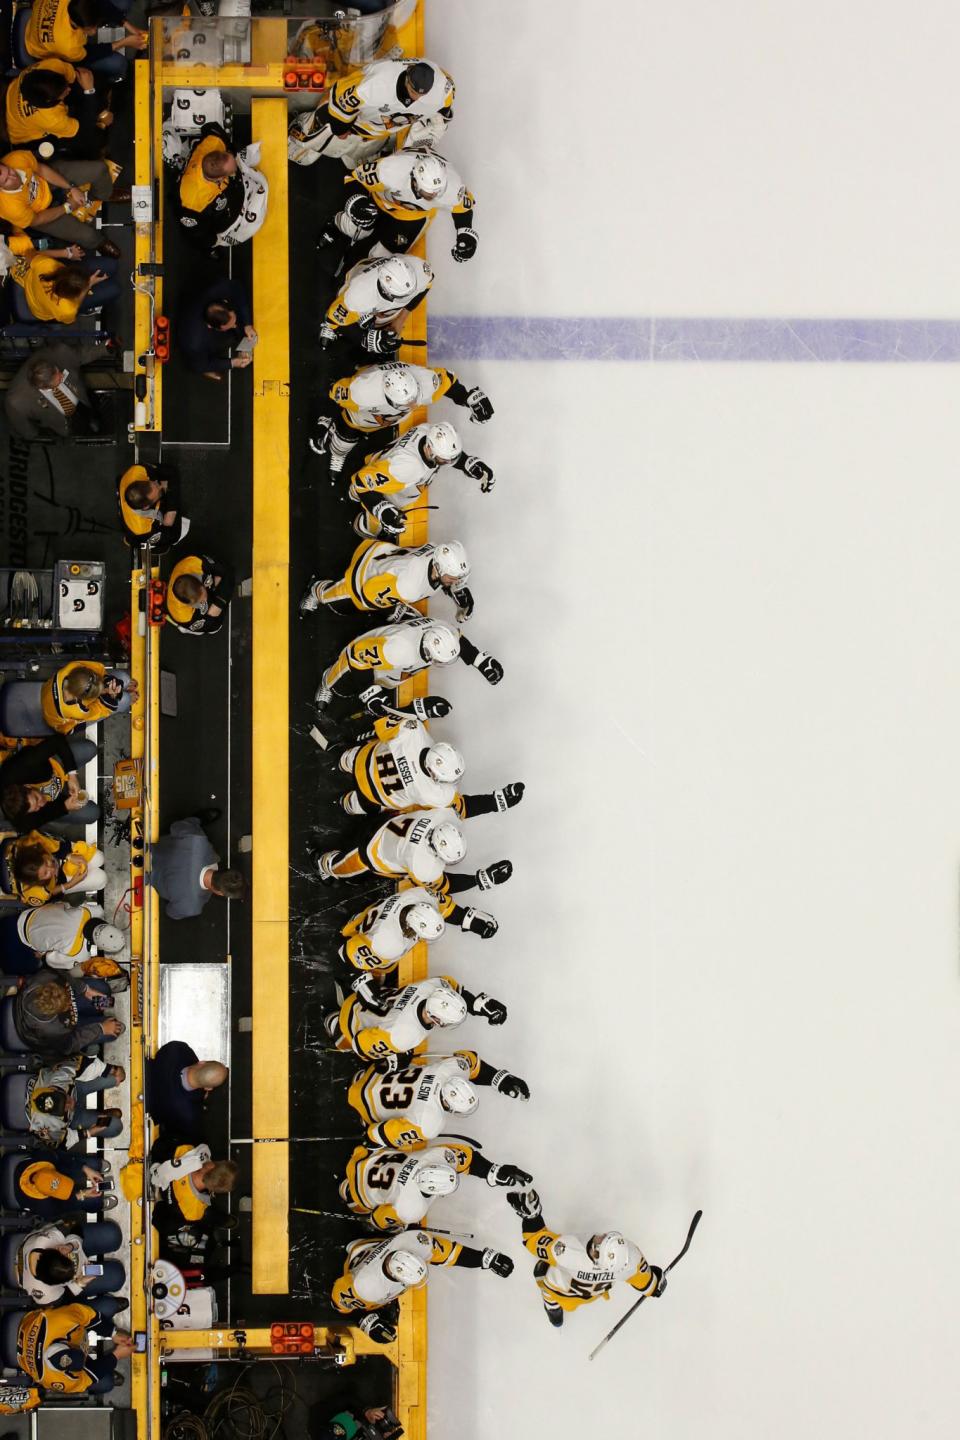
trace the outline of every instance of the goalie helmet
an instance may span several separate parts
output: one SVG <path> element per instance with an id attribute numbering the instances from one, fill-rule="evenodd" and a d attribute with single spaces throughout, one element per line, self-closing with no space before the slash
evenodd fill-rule
<path id="1" fill-rule="evenodd" d="M 406 408 L 412 406 L 418 398 L 419 390 L 415 379 L 403 365 L 386 367 L 383 383 L 383 390 L 388 401 L 394 406 Z"/>
<path id="2" fill-rule="evenodd" d="M 423 1196 L 444 1196 L 452 1194 L 458 1187 L 459 1177 L 456 1171 L 449 1165 L 437 1163 L 422 1166 L 417 1173 L 417 1186 Z"/>
<path id="3" fill-rule="evenodd" d="M 428 749 L 423 759 L 423 768 L 432 779 L 440 783 L 453 783 L 462 777 L 465 767 L 462 755 L 452 746 L 444 742 L 439 742 Z"/>
<path id="4" fill-rule="evenodd" d="M 407 299 L 415 289 L 415 277 L 412 267 L 404 258 L 395 256 L 386 258 L 379 262 L 377 274 L 377 285 L 382 298 L 393 301 L 401 301 Z"/>
<path id="5" fill-rule="evenodd" d="M 415 196 L 421 199 L 429 200 L 439 198 L 447 188 L 447 176 L 446 163 L 443 158 L 429 151 L 419 153 L 411 169 L 411 187 Z"/>
<path id="6" fill-rule="evenodd" d="M 471 1114 L 478 1108 L 479 1098 L 474 1087 L 469 1080 L 455 1076 L 443 1082 L 440 1087 L 440 1099 L 442 1107 L 449 1113 L 461 1115 Z"/>
<path id="7" fill-rule="evenodd" d="M 438 464 L 454 463 L 464 451 L 457 432 L 453 425 L 447 422 L 428 425 L 424 439 L 432 459 Z"/>
<path id="8" fill-rule="evenodd" d="M 419 939 L 429 943 L 439 939 L 445 928 L 445 920 L 433 905 L 426 902 L 416 902 L 402 911 L 402 921 Z"/>
<path id="9" fill-rule="evenodd" d="M 116 954 L 123 950 L 125 942 L 123 933 L 117 928 L 107 923 L 101 923 L 94 927 L 92 937 L 94 946 L 96 950 L 106 955 Z"/>
<path id="10" fill-rule="evenodd" d="M 460 647 L 458 638 L 448 626 L 437 623 L 431 623 L 424 628 L 420 643 L 420 652 L 423 659 L 429 663 L 443 665 L 451 663 L 459 657 Z"/>
<path id="11" fill-rule="evenodd" d="M 467 1003 L 459 992 L 444 984 L 429 995 L 424 1003 L 424 1013 L 437 1025 L 443 1027 L 451 1027 L 462 1023 L 467 1014 Z"/>
<path id="12" fill-rule="evenodd" d="M 609 1271 L 616 1275 L 626 1270 L 629 1264 L 629 1256 L 627 1242 L 622 1233 L 614 1231 L 596 1234 L 592 1236 L 587 1246 L 588 1253 L 596 1265 L 605 1271 Z"/>
<path id="13" fill-rule="evenodd" d="M 465 549 L 461 543 L 455 542 L 436 544 L 433 554 L 433 561 L 439 575 L 450 578 L 456 582 L 464 581 L 470 576 L 470 568 Z"/>
<path id="14" fill-rule="evenodd" d="M 458 826 L 451 822 L 441 822 L 432 828 L 429 839 L 430 846 L 445 865 L 457 863 L 465 857 L 467 847 L 463 835 Z"/>
<path id="15" fill-rule="evenodd" d="M 392 1279 L 409 1288 L 422 1284 L 426 1278 L 427 1266 L 422 1257 L 405 1249 L 397 1249 L 390 1252 L 384 1260 L 383 1267 L 386 1274 Z"/>

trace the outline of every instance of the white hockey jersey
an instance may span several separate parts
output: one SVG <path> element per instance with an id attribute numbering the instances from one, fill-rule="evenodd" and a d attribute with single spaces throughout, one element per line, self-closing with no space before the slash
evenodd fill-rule
<path id="1" fill-rule="evenodd" d="M 358 501 L 362 495 L 376 493 L 388 498 L 401 509 L 415 502 L 423 490 L 430 486 L 441 466 L 425 458 L 421 446 L 430 426 L 425 423 L 411 428 L 401 437 L 383 450 L 373 455 L 353 476 L 350 483 L 350 497 Z"/>
<path id="2" fill-rule="evenodd" d="M 368 1137 L 376 1143 L 406 1146 L 434 1139 L 441 1134 L 450 1117 L 441 1100 L 441 1088 L 449 1079 L 470 1077 L 471 1063 L 466 1055 L 454 1055 L 403 1069 L 391 1074 L 382 1074 L 374 1069 L 361 1071 L 355 1076 L 349 1091 L 350 1104 L 362 1115 L 367 1126 Z"/>
<path id="3" fill-rule="evenodd" d="M 341 933 L 347 937 L 343 949 L 347 960 L 358 969 L 379 972 L 393 969 L 404 955 L 417 943 L 417 937 L 404 934 L 401 925 L 401 915 L 412 904 L 426 904 L 439 911 L 435 897 L 418 885 L 395 892 L 370 906 L 347 922 Z"/>
<path id="4" fill-rule="evenodd" d="M 367 541 L 358 548 L 348 573 L 351 587 L 364 603 L 364 608 L 390 608 L 397 600 L 413 605 L 431 596 L 435 589 L 430 580 L 430 569 L 436 547 L 429 544 L 413 548 L 398 546 L 395 541 Z"/>
<path id="5" fill-rule="evenodd" d="M 350 996 L 341 1010 L 341 1023 L 345 1022 L 355 1050 L 369 1059 L 377 1059 L 392 1053 L 400 1054 L 414 1050 L 434 1032 L 424 1025 L 418 1012 L 420 1007 L 431 994 L 444 989 L 459 991 L 459 986 L 448 977 L 432 976 L 412 983 L 401 990 L 385 1015 L 366 1009 L 359 997 Z"/>
<path id="6" fill-rule="evenodd" d="M 334 329 L 355 324 L 367 327 L 383 328 L 401 314 L 428 291 L 433 282 L 433 271 L 425 261 L 411 254 L 403 257 L 414 273 L 414 290 L 401 301 L 384 298 L 378 287 L 378 276 L 382 261 L 378 259 L 360 261 L 348 271 L 342 289 L 331 303 L 326 315 L 326 323 Z"/>
<path id="7" fill-rule="evenodd" d="M 594 1298 L 608 1292 L 617 1280 L 630 1280 L 639 1273 L 645 1276 L 650 1269 L 640 1249 L 631 1241 L 627 1241 L 624 1263 L 615 1270 L 604 1269 L 593 1261 L 587 1251 L 585 1242 L 575 1235 L 560 1234 L 537 1246 L 537 1253 L 549 1261 L 549 1268 L 543 1278 L 546 1284 L 560 1293 L 585 1298 Z M 548 1231 L 544 1231 L 544 1237 L 552 1234 Z"/>
<path id="8" fill-rule="evenodd" d="M 403 212 L 408 211 L 413 215 L 426 214 L 431 215 L 439 211 L 463 213 L 472 209 L 474 201 L 458 173 L 448 161 L 444 160 L 446 184 L 442 194 L 425 199 L 415 193 L 412 182 L 413 168 L 420 158 L 420 152 L 413 149 L 403 149 L 394 153 L 362 163 L 353 173 L 353 178 L 368 189 L 372 198 L 380 209 L 404 219 Z"/>
<path id="9" fill-rule="evenodd" d="M 443 880 L 445 866 L 429 842 L 434 827 L 440 824 L 449 823 L 459 826 L 459 816 L 448 807 L 413 811 L 393 817 L 380 827 L 366 847 L 367 853 L 377 873 L 401 878 L 406 877 L 418 884 L 433 888 Z"/>
<path id="10" fill-rule="evenodd" d="M 447 371 L 397 362 L 388 362 L 383 364 L 361 368 L 353 376 L 342 379 L 331 388 L 330 397 L 341 406 L 344 419 L 352 428 L 363 431 L 373 431 L 400 421 L 418 407 L 428 405 L 445 393 L 453 380 Z M 385 382 L 389 376 L 404 372 L 417 385 L 417 395 L 408 406 L 397 405 L 389 399 L 385 389 Z"/>
<path id="11" fill-rule="evenodd" d="M 328 103 L 330 115 L 343 122 L 350 122 L 354 130 L 369 136 L 378 136 L 406 128 L 419 118 L 437 116 L 452 106 L 455 94 L 454 82 L 448 73 L 432 63 L 415 58 L 406 58 L 398 61 L 386 60 L 377 61 L 345 76 L 333 86 Z M 401 77 L 412 64 L 430 64 L 434 74 L 434 83 L 427 93 L 411 101 L 401 100 L 398 89 Z"/>
<path id="12" fill-rule="evenodd" d="M 412 717 L 398 722 L 377 722 L 377 732 L 386 731 L 389 737 L 376 740 L 345 752 L 340 768 L 352 772 L 360 792 L 367 800 L 396 812 L 419 808 L 447 808 L 456 806 L 459 796 L 457 783 L 436 781 L 422 768 L 421 757 L 431 744 L 430 734 L 419 719 Z"/>
<path id="13" fill-rule="evenodd" d="M 419 1174 L 426 1166 L 445 1165 L 459 1174 L 468 1169 L 473 1156 L 473 1146 L 448 1143 L 409 1152 L 383 1147 L 372 1151 L 360 1146 L 351 1157 L 346 1170 L 345 1192 L 353 1209 L 359 1213 L 368 1214 L 376 1228 L 394 1230 L 410 1225 L 417 1225 L 425 1218 L 435 1197 L 423 1194 L 419 1186 Z"/>

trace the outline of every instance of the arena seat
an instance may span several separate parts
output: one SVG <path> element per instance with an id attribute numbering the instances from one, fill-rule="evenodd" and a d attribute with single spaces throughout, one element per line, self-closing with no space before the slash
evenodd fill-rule
<path id="1" fill-rule="evenodd" d="M 14 1021 L 15 1009 L 15 997 L 9 996 L 0 1001 L 0 1052 L 9 1056 L 22 1056 L 32 1053 L 31 1048 L 23 1042 L 16 1029 Z"/>
<path id="2" fill-rule="evenodd" d="M 32 7 L 28 5 L 18 5 L 14 13 L 11 29 L 11 52 L 12 68 L 14 72 L 21 70 L 34 63 L 34 57 L 27 51 L 25 40 L 26 30 L 30 19 Z"/>
<path id="3" fill-rule="evenodd" d="M 18 1072 L 0 1077 L 0 1123 L 5 1131 L 9 1131 L 15 1134 L 29 1134 L 29 1129 L 26 1118 L 26 1104 L 28 1083 L 32 1077 L 27 1072 Z"/>
<path id="4" fill-rule="evenodd" d="M 0 690 L 0 732 L 25 738 L 49 735 L 53 733 L 43 720 L 41 705 L 42 681 L 6 681 Z"/>

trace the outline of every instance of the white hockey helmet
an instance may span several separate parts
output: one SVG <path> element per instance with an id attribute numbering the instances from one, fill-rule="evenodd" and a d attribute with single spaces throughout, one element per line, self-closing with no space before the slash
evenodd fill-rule
<path id="1" fill-rule="evenodd" d="M 625 1271 L 629 1263 L 629 1257 L 627 1241 L 621 1232 L 614 1231 L 595 1234 L 589 1240 L 586 1248 L 592 1260 L 604 1270 L 617 1274 Z"/>
<path id="2" fill-rule="evenodd" d="M 455 1076 L 442 1082 L 439 1093 L 442 1107 L 449 1113 L 463 1115 L 471 1114 L 478 1108 L 479 1098 L 474 1087 L 469 1080 Z"/>
<path id="3" fill-rule="evenodd" d="M 456 863 L 463 859 L 467 849 L 464 837 L 458 826 L 452 822 L 445 821 L 436 824 L 430 832 L 429 843 L 435 854 L 446 864 Z"/>
<path id="4" fill-rule="evenodd" d="M 443 783 L 453 783 L 464 775 L 465 766 L 462 754 L 452 746 L 443 741 L 428 748 L 423 760 L 423 767 L 428 775 L 435 781 Z"/>
<path id="5" fill-rule="evenodd" d="M 401 301 L 410 297 L 416 288 L 415 275 L 412 267 L 404 257 L 390 256 L 378 262 L 377 281 L 378 290 L 383 298 L 392 301 Z"/>
<path id="6" fill-rule="evenodd" d="M 405 1249 L 399 1248 L 388 1253 L 383 1263 L 383 1269 L 389 1277 L 409 1288 L 419 1286 L 425 1281 L 427 1274 L 427 1264 L 421 1256 Z"/>
<path id="7" fill-rule="evenodd" d="M 447 165 L 443 158 L 430 151 L 418 152 L 410 171 L 411 187 L 415 196 L 421 199 L 435 199 L 443 195 L 447 187 Z"/>
<path id="8" fill-rule="evenodd" d="M 439 575 L 449 577 L 456 581 L 466 581 L 470 574 L 470 567 L 464 546 L 459 542 L 454 541 L 435 545 L 433 552 L 433 562 Z"/>
<path id="9" fill-rule="evenodd" d="M 402 921 L 419 939 L 429 943 L 438 940 L 445 930 L 445 922 L 443 917 L 434 905 L 424 902 L 414 902 L 401 912 Z"/>
<path id="10" fill-rule="evenodd" d="M 115 955 L 124 949 L 125 938 L 122 932 L 115 926 L 104 922 L 95 926 L 92 933 L 93 946 L 98 951 L 106 955 Z"/>
<path id="11" fill-rule="evenodd" d="M 445 421 L 428 425 L 424 439 L 431 458 L 438 464 L 447 464 L 455 462 L 464 451 L 457 431 L 453 425 Z"/>
<path id="12" fill-rule="evenodd" d="M 424 1013 L 439 1026 L 452 1027 L 462 1023 L 467 1014 L 467 1003 L 459 992 L 444 984 L 429 995 L 424 1003 Z"/>
<path id="13" fill-rule="evenodd" d="M 418 398 L 419 391 L 417 383 L 413 376 L 403 364 L 392 364 L 385 367 L 383 383 L 384 394 L 392 405 L 400 407 L 411 407 Z"/>
<path id="14" fill-rule="evenodd" d="M 423 1166 L 417 1173 L 417 1186 L 423 1196 L 444 1196 L 452 1194 L 459 1186 L 459 1177 L 456 1171 L 449 1165 L 439 1163 Z"/>
<path id="15" fill-rule="evenodd" d="M 429 663 L 443 665 L 451 663 L 459 657 L 460 649 L 458 637 L 450 627 L 436 622 L 432 622 L 423 629 L 420 642 L 420 652 L 423 659 Z"/>

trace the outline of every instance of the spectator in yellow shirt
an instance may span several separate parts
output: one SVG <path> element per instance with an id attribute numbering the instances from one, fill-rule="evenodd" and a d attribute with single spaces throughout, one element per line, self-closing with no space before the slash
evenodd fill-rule
<path id="1" fill-rule="evenodd" d="M 28 67 L 12 79 L 6 93 L 5 115 L 9 137 L 14 145 L 34 144 L 47 138 L 54 144 L 58 154 L 90 159 L 101 151 L 103 140 L 102 132 L 112 123 L 112 112 L 100 106 L 91 71 L 85 67 L 76 67 L 66 60 L 50 58 Z"/>
<path id="2" fill-rule="evenodd" d="M 36 59 L 56 58 L 86 67 L 103 82 L 111 83 L 124 79 L 127 67 L 126 51 L 146 49 L 149 35 L 125 19 L 129 3 L 111 3 L 107 0 L 36 0 L 31 10 L 24 36 L 25 49 Z M 103 26 L 122 29 L 126 32 L 123 38 L 101 43 L 96 40 L 97 30 Z"/>
<path id="3" fill-rule="evenodd" d="M 114 277 L 118 263 L 110 258 L 98 261 L 84 260 L 78 247 L 68 247 L 66 251 L 34 251 L 17 262 L 11 272 L 12 279 L 22 286 L 29 309 L 38 320 L 69 325 L 74 323 L 78 315 L 112 302 L 120 294 L 120 288 Z M 61 263 L 64 256 L 75 263 Z"/>
<path id="4" fill-rule="evenodd" d="M 113 181 L 107 165 L 101 161 L 63 161 L 55 168 L 42 162 L 29 150 L 16 150 L 4 156 L 0 163 L 0 218 L 15 230 L 39 229 L 66 243 L 116 259 L 121 253 L 112 241 L 101 239 L 101 233 L 86 215 L 92 200 L 104 200 L 113 197 Z M 54 200 L 54 189 L 63 193 L 63 198 Z"/>

